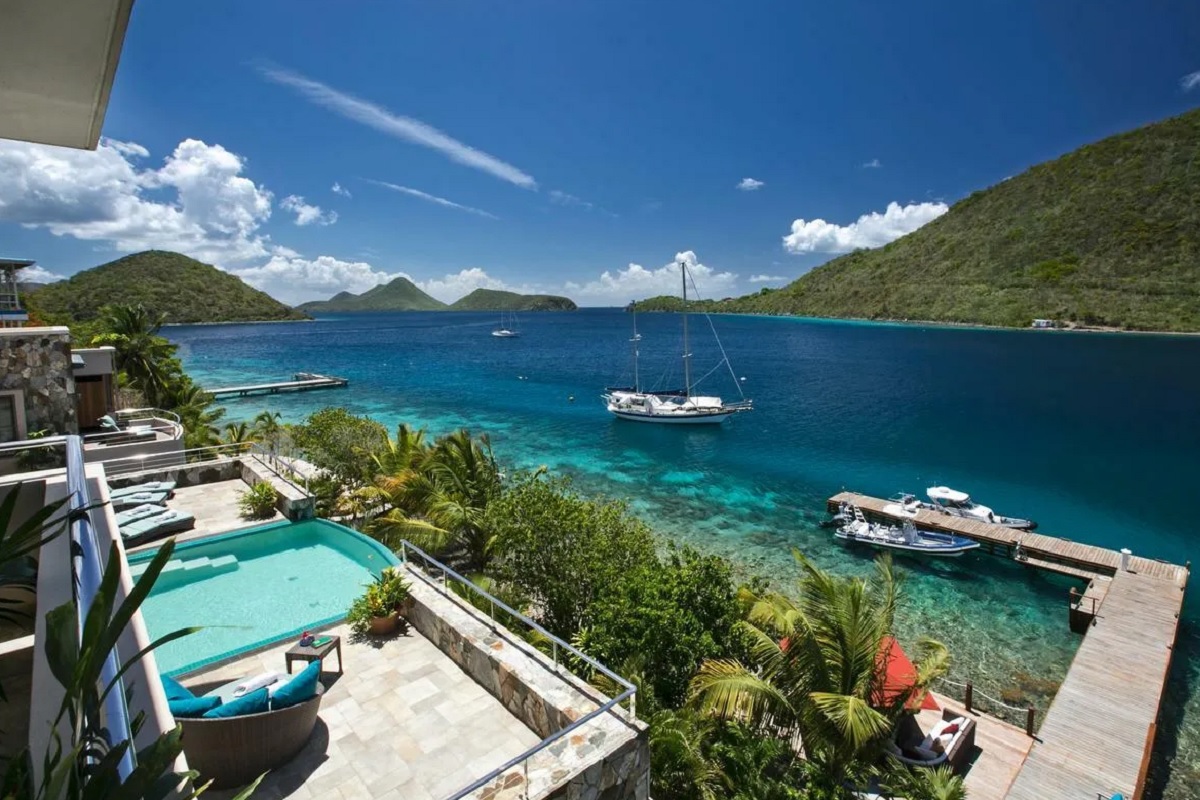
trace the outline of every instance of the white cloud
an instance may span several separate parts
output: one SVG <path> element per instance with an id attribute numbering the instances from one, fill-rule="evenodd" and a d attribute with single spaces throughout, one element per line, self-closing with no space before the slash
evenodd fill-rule
<path id="1" fill-rule="evenodd" d="M 460 270 L 458 273 L 448 274 L 440 278 L 435 278 L 415 282 L 423 291 L 444 302 L 451 303 L 479 288 L 512 291 L 520 293 L 537 293 L 538 290 L 530 287 L 516 287 L 490 275 L 483 269 L 477 267 Z"/>
<path id="2" fill-rule="evenodd" d="M 348 291 L 358 294 L 398 277 L 409 277 L 401 272 L 392 274 L 376 269 L 369 263 L 362 261 L 344 261 L 331 256 L 320 256 L 314 259 L 306 259 L 296 255 L 281 254 L 274 256 L 262 265 L 231 271 L 251 285 L 267 292 L 281 301 L 293 304 L 315 299 L 325 299 L 341 291 Z"/>
<path id="3" fill-rule="evenodd" d="M 431 203 L 463 211 L 492 219 L 499 219 L 498 217 L 484 210 L 464 205 L 415 189 L 383 181 L 364 179 L 368 182 L 391 190 L 413 196 Z"/>
<path id="4" fill-rule="evenodd" d="M 1200 86 L 1200 71 L 1196 71 L 1185 75 L 1180 79 L 1180 85 L 1182 90 L 1186 92 L 1196 88 Z"/>
<path id="5" fill-rule="evenodd" d="M 331 191 L 335 194 L 349 199 L 352 197 L 351 193 L 337 182 L 336 182 L 331 186 Z"/>
<path id="6" fill-rule="evenodd" d="M 338 218 L 336 211 L 324 212 L 320 207 L 306 203 L 302 196 L 294 195 L 289 195 L 280 202 L 280 208 L 296 215 L 295 223 L 298 227 L 313 224 L 324 226 L 334 224 Z"/>
<path id="7" fill-rule="evenodd" d="M 551 190 L 548 194 L 550 201 L 554 204 L 569 207 L 582 207 L 590 210 L 594 208 L 594 204 L 568 193 L 558 190 Z"/>
<path id="8" fill-rule="evenodd" d="M 21 270 L 17 273 L 19 283 L 50 283 L 65 280 L 66 276 L 53 273 L 39 266 L 35 265 Z"/>
<path id="9" fill-rule="evenodd" d="M 581 305 L 594 306 L 622 306 L 631 301 L 658 295 L 680 295 L 679 261 L 685 261 L 703 298 L 719 298 L 733 293 L 736 288 L 737 277 L 735 273 L 717 271 L 698 262 L 694 251 L 685 251 L 677 254 L 675 260 L 657 269 L 648 269 L 635 263 L 615 272 L 605 271 L 595 280 L 584 283 L 567 282 L 559 293 L 565 294 Z"/>
<path id="10" fill-rule="evenodd" d="M 394 114 L 384 108 L 288 70 L 264 66 L 259 69 L 265 77 L 274 82 L 293 88 L 310 101 L 340 115 L 393 137 L 438 151 L 451 160 L 526 189 L 537 190 L 537 183 L 534 178 L 512 165 L 468 145 L 417 119 Z"/>
<path id="11" fill-rule="evenodd" d="M 946 212 L 949 207 L 943 202 L 926 202 L 901 206 L 896 201 L 888 204 L 884 213 L 873 212 L 860 216 L 858 220 L 846 226 L 841 226 L 818 219 L 812 220 L 796 219 L 792 224 L 790 234 L 783 237 L 784 248 L 792 253 L 828 252 L 841 253 L 860 248 L 870 248 L 879 247 L 919 228 Z"/>
<path id="12" fill-rule="evenodd" d="M 752 275 L 748 280 L 751 283 L 765 283 L 782 282 L 788 280 L 786 276 L 775 276 L 764 274 Z"/>
<path id="13" fill-rule="evenodd" d="M 146 149 L 134 143 L 103 140 L 95 152 L 0 140 L 0 220 L 48 230 L 55 235 L 107 242 L 116 250 L 173 249 L 210 262 L 245 261 L 270 254 L 270 241 L 257 230 L 271 215 L 272 193 L 240 174 L 246 165 L 240 157 L 220 146 L 188 138 L 180 143 L 159 169 L 137 167 L 136 161 L 150 156 Z M 173 193 L 173 197 L 158 199 L 161 191 Z"/>
<path id="14" fill-rule="evenodd" d="M 878 158 L 874 158 L 869 161 L 863 163 L 861 167 L 865 169 L 877 169 L 882 167 L 882 164 Z"/>
<path id="15" fill-rule="evenodd" d="M 764 182 L 750 177 L 745 177 L 741 182 L 737 184 L 736 188 L 742 191 L 755 191 L 765 185 Z"/>

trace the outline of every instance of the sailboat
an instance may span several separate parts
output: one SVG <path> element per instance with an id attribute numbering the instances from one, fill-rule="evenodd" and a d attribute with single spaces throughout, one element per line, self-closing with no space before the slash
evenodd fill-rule
<path id="1" fill-rule="evenodd" d="M 494 337 L 508 338 L 520 336 L 519 330 L 517 330 L 517 321 L 515 312 L 510 313 L 507 322 L 505 312 L 501 310 L 499 325 L 496 329 L 491 332 Z"/>
<path id="2" fill-rule="evenodd" d="M 738 401 L 726 403 L 719 397 L 692 394 L 693 386 L 691 379 L 691 355 L 688 344 L 687 282 L 688 278 L 686 263 L 679 261 L 684 305 L 682 315 L 684 385 L 683 389 L 664 391 L 644 391 L 640 383 L 638 364 L 640 335 L 637 331 L 635 309 L 633 334 L 630 339 L 633 363 L 634 386 L 628 387 L 609 387 L 602 396 L 608 411 L 620 419 L 641 422 L 669 424 L 719 424 L 734 414 L 752 410 L 752 401 L 745 398 L 736 377 L 734 382 L 741 396 Z M 725 365 L 730 365 L 718 338 Z"/>

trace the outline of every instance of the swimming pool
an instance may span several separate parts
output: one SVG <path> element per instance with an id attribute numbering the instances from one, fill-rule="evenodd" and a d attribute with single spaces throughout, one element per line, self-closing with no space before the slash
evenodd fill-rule
<path id="1" fill-rule="evenodd" d="M 280 522 L 178 545 L 172 558 L 140 610 L 152 639 L 188 626 L 204 626 L 201 631 L 169 643 L 155 651 L 159 669 L 165 673 L 183 673 L 254 648 L 299 634 L 302 630 L 344 619 L 351 601 L 363 592 L 365 585 L 385 567 L 400 563 L 386 547 L 344 526 L 324 520 Z M 134 576 L 140 575 L 153 553 L 130 555 L 129 562 Z"/>

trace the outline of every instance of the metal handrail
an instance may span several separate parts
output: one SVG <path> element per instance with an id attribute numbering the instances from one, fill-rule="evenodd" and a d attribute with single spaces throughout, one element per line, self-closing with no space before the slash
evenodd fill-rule
<path id="1" fill-rule="evenodd" d="M 221 458 L 232 458 L 245 452 L 249 447 L 249 443 L 227 443 L 223 444 L 162 453 L 128 456 L 104 461 L 106 473 L 111 477 L 121 473 L 146 471 L 158 467 L 184 467 L 208 461 L 215 461 Z M 200 454 L 213 456 L 213 458 L 194 458 Z"/>
<path id="2" fill-rule="evenodd" d="M 166 409 L 146 407 L 148 408 L 120 409 L 115 411 L 116 415 L 121 417 L 139 414 L 144 418 L 147 416 L 165 418 L 178 424 L 181 424 L 181 419 L 177 413 Z"/>
<path id="3" fill-rule="evenodd" d="M 79 635 L 82 643 L 83 626 L 101 584 L 104 561 L 99 544 L 87 513 L 80 513 L 91 505 L 84 464 L 82 439 L 77 435 L 66 435 L 0 445 L 0 452 L 24 450 L 38 447 L 63 446 L 65 450 L 65 473 L 69 498 L 68 507 L 75 517 L 70 526 L 72 545 Z M 116 682 L 115 688 L 107 694 L 103 704 L 103 724 L 97 721 L 96 729 L 108 732 L 110 746 L 123 740 L 130 742 L 117 767 L 122 782 L 133 772 L 136 758 L 131 725 L 123 679 L 118 679 L 121 664 L 115 646 L 107 655 L 101 669 L 100 680 L 106 687 Z"/>
<path id="4" fill-rule="evenodd" d="M 401 560 L 408 565 L 410 551 L 419 557 L 427 566 L 432 566 L 442 573 L 444 585 L 449 575 L 468 589 L 489 602 L 489 618 L 495 623 L 495 609 L 499 608 L 508 614 L 524 623 L 552 643 L 555 672 L 560 668 L 558 653 L 560 647 L 623 687 L 625 690 L 596 709 L 547 737 L 532 747 L 452 795 L 448 800 L 459 800 L 489 783 L 512 768 L 525 762 L 560 739 L 602 715 L 608 713 L 625 701 L 630 701 L 626 716 L 630 720 L 636 719 L 636 685 L 615 673 L 597 661 L 548 631 L 538 623 L 467 579 L 407 540 L 401 540 Z"/>
<path id="5" fill-rule="evenodd" d="M 287 459 L 273 452 L 266 449 L 258 442 L 251 442 L 247 450 L 249 454 L 255 457 L 257 461 L 279 478 L 288 484 L 299 489 L 308 497 L 312 497 L 308 482 L 308 475 L 299 470 Z M 277 464 L 282 464 L 293 475 L 300 475 L 303 479 L 303 484 L 298 483 L 294 478 L 287 475 L 280 471 Z"/>

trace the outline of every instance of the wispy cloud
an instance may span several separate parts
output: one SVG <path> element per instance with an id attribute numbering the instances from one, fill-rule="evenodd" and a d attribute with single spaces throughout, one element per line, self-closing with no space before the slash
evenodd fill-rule
<path id="1" fill-rule="evenodd" d="M 594 204 L 571 194 L 558 190 L 551 190 L 548 194 L 550 200 L 553 204 L 570 207 L 581 207 L 590 210 L 595 208 Z"/>
<path id="2" fill-rule="evenodd" d="M 339 217 L 335 211 L 325 212 L 318 206 L 307 203 L 302 196 L 294 195 L 289 195 L 280 202 L 280 207 L 284 210 L 296 214 L 295 224 L 300 227 L 314 224 L 322 226 L 334 224 Z"/>
<path id="3" fill-rule="evenodd" d="M 749 177 L 745 177 L 737 184 L 736 188 L 742 191 L 755 191 L 765 185 L 765 182 Z"/>
<path id="4" fill-rule="evenodd" d="M 758 274 L 752 276 L 748 279 L 750 283 L 771 283 L 782 282 L 788 279 L 784 276 L 776 276 L 765 274 Z"/>
<path id="5" fill-rule="evenodd" d="M 464 205 L 412 188 L 387 182 L 370 179 L 364 179 L 369 183 L 424 200 L 424 201 L 474 214 L 491 219 L 500 219 L 496 215 L 480 209 Z"/>
<path id="6" fill-rule="evenodd" d="M 1200 86 L 1200 70 L 1184 75 L 1180 80 L 1180 85 L 1182 90 L 1186 92 L 1194 89 Z"/>
<path id="7" fill-rule="evenodd" d="M 869 161 L 863 163 L 861 167 L 865 169 L 878 169 L 882 167 L 882 164 L 878 158 L 874 158 Z"/>
<path id="8" fill-rule="evenodd" d="M 331 190 L 334 194 L 347 198 L 351 198 L 352 196 L 350 192 L 339 183 L 337 181 L 332 185 Z"/>
<path id="9" fill-rule="evenodd" d="M 294 72 L 274 66 L 262 65 L 258 69 L 268 80 L 290 87 L 315 104 L 388 135 L 438 151 L 451 160 L 486 173 L 525 189 L 536 190 L 538 185 L 534 178 L 518 168 L 484 152 L 470 146 L 419 120 L 395 114 L 380 106 L 348 94 Z"/>

